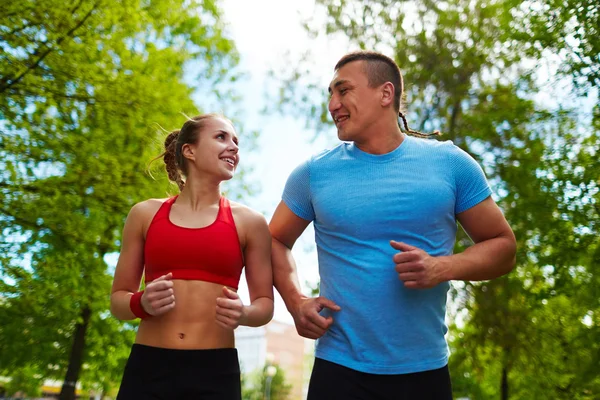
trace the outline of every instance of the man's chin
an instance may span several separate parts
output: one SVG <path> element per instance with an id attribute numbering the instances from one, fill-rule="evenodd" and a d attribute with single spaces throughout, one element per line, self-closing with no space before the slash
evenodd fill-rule
<path id="1" fill-rule="evenodd" d="M 348 133 L 338 129 L 338 130 L 337 134 L 340 141 L 352 141 L 351 137 Z"/>

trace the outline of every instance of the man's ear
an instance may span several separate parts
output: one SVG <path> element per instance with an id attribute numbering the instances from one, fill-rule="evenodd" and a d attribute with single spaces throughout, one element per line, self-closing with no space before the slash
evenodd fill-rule
<path id="1" fill-rule="evenodd" d="M 391 82 L 387 82 L 382 85 L 381 90 L 381 104 L 384 108 L 390 105 L 393 105 L 394 101 L 394 96 L 395 92 L 393 84 Z"/>

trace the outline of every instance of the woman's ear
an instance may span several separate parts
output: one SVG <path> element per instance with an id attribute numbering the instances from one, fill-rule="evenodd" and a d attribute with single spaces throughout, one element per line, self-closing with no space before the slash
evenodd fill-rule
<path id="1" fill-rule="evenodd" d="M 190 144 L 186 143 L 187 144 L 183 144 L 182 149 L 182 153 L 183 157 L 191 161 L 195 161 L 195 150 Z"/>

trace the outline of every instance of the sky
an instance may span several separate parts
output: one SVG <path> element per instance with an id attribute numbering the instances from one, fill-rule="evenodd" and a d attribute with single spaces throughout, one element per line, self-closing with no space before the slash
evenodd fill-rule
<path id="1" fill-rule="evenodd" d="M 319 61 L 317 68 L 312 72 L 323 81 L 325 92 L 333 71 L 333 67 L 339 58 L 348 51 L 348 45 L 335 40 L 322 38 L 310 39 L 301 25 L 303 16 L 312 15 L 314 0 L 281 1 L 277 0 L 223 0 L 222 4 L 223 14 L 228 26 L 229 35 L 235 42 L 241 58 L 240 68 L 247 77 L 239 83 L 238 89 L 243 96 L 243 119 L 244 129 L 260 131 L 257 149 L 247 155 L 240 149 L 242 163 L 247 163 L 252 169 L 249 179 L 260 184 L 258 194 L 241 201 L 246 205 L 263 213 L 268 221 L 279 202 L 287 178 L 294 168 L 312 155 L 332 146 L 337 142 L 335 128 L 326 130 L 316 139 L 313 131 L 305 129 L 305 121 L 280 114 L 264 114 L 260 112 L 268 100 L 264 94 L 268 70 L 286 67 L 285 53 L 300 54 L 309 48 Z M 314 243 L 314 232 L 311 224 L 293 248 L 293 253 L 297 263 L 300 282 L 314 285 L 318 280 L 317 258 Z M 281 299 L 276 292 L 275 319 L 284 322 L 293 322 Z M 243 279 L 239 291 L 243 300 L 248 304 L 248 291 Z"/>

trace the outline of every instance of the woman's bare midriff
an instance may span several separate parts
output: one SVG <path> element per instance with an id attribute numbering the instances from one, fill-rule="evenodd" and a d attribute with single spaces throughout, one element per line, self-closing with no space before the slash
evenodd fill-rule
<path id="1" fill-rule="evenodd" d="M 224 328 L 217 324 L 215 317 L 216 311 L 216 298 L 223 296 L 222 291 L 223 285 L 203 281 L 181 280 L 173 280 L 173 285 L 175 300 L 175 307 L 165 314 L 157 317 L 150 317 L 141 321 L 136 338 L 136 343 L 156 347 L 175 349 L 204 349 L 231 348 L 235 346 L 233 330 Z"/>

